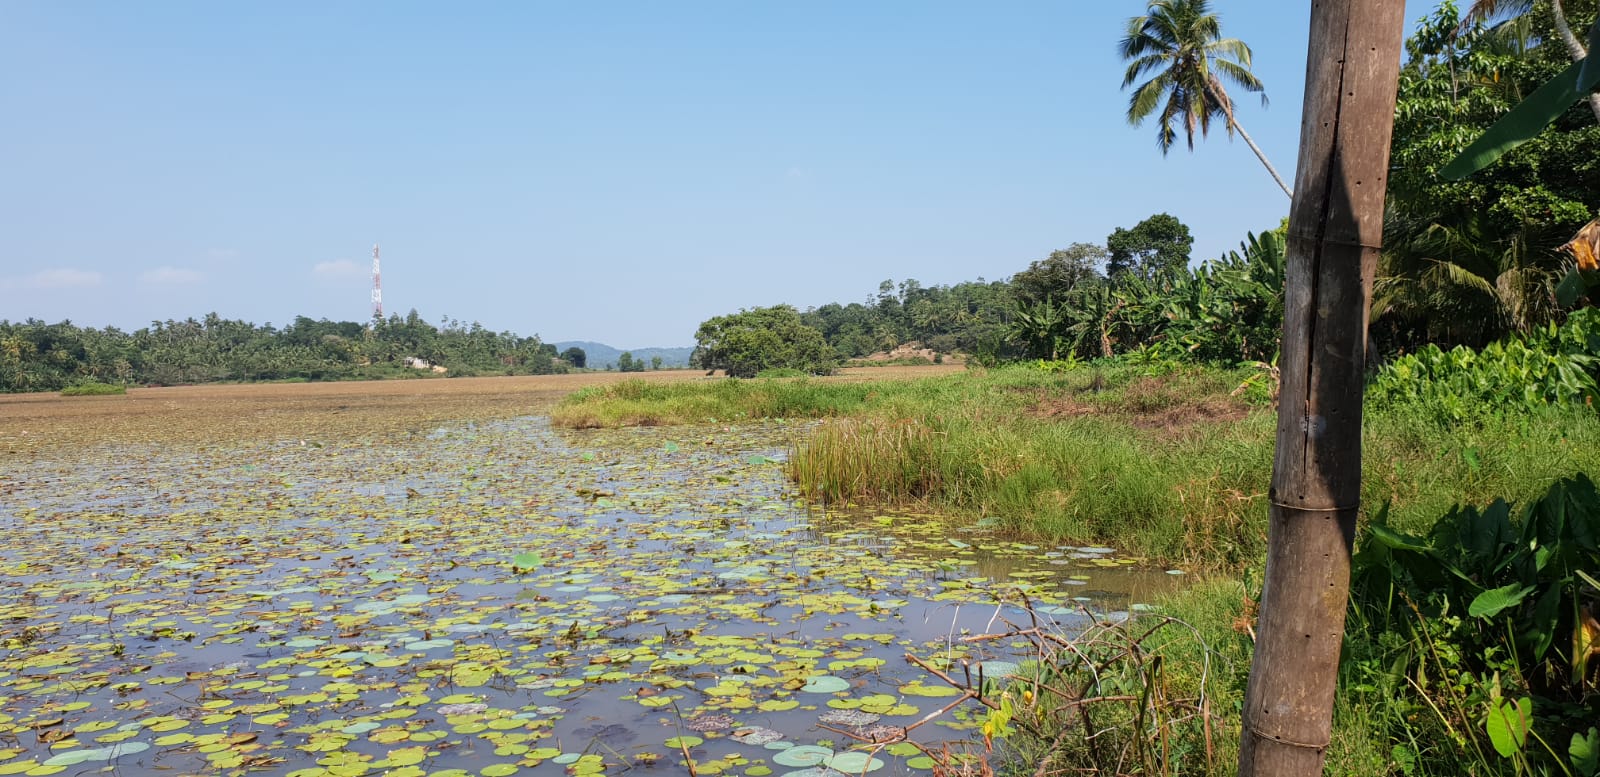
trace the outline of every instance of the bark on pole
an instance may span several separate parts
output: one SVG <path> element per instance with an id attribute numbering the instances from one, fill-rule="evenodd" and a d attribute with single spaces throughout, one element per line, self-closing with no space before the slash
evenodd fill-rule
<path id="1" fill-rule="evenodd" d="M 1269 546 L 1256 648 L 1243 713 L 1240 772 L 1243 777 L 1321 774 L 1328 743 L 1349 584 L 1350 555 L 1360 498 L 1363 365 L 1370 292 L 1381 243 L 1383 211 L 1403 27 L 1404 0 L 1320 0 L 1312 3 L 1306 86 L 1298 166 L 1287 241 L 1285 325 L 1280 359 L 1282 386 L 1270 503 Z"/>

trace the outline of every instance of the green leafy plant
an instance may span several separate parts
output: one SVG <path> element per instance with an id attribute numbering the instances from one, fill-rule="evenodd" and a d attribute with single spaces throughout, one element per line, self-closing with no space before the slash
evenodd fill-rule
<path id="1" fill-rule="evenodd" d="M 1413 536 L 1391 529 L 1383 513 L 1374 518 L 1354 559 L 1352 574 L 1353 637 L 1380 648 L 1352 660 L 1366 667 L 1347 667 L 1347 683 L 1368 689 L 1387 688 L 1391 704 L 1414 709 L 1401 728 L 1412 726 L 1420 710 L 1429 710 L 1457 754 L 1488 761 L 1491 753 L 1512 761 L 1516 769 L 1560 767 L 1589 756 L 1583 730 L 1600 712 L 1586 659 L 1597 590 L 1586 570 L 1600 568 L 1600 493 L 1587 475 L 1556 482 L 1543 497 L 1522 509 L 1514 521 L 1512 506 L 1501 500 L 1484 507 L 1457 507 L 1440 519 L 1426 536 Z M 1576 737 L 1576 756 L 1558 754 L 1549 743 Z M 1429 737 L 1395 735 L 1400 741 Z"/>
<path id="2" fill-rule="evenodd" d="M 1515 338 L 1493 343 L 1477 351 L 1462 346 L 1446 351 L 1432 344 L 1387 364 L 1376 374 L 1368 390 L 1369 400 L 1419 407 L 1442 423 L 1455 423 L 1554 405 L 1591 403 L 1600 389 L 1594 373 L 1600 368 L 1600 311 L 1587 309 L 1573 313 L 1562 326 L 1551 324 L 1527 338 Z"/>
<path id="3" fill-rule="evenodd" d="M 89 382 L 63 388 L 61 392 L 61 396 L 86 396 L 119 395 L 126 394 L 126 387 L 122 385 L 117 385 L 95 382 Z"/>

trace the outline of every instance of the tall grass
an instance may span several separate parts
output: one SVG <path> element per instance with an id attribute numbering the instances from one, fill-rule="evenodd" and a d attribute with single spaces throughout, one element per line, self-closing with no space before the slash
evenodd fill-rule
<path id="1" fill-rule="evenodd" d="M 943 389 L 899 394 L 892 410 L 865 406 L 860 417 L 827 420 L 796 445 L 790 460 L 791 474 L 804 494 L 817 500 L 858 503 L 909 503 L 957 510 L 1016 533 L 1058 540 L 1109 544 L 1134 553 L 1227 571 L 1259 559 L 1263 551 L 1276 417 L 1269 407 L 1228 404 L 1238 374 L 1212 371 L 1153 378 L 1136 374 L 1079 372 L 1058 378 L 1027 370 L 962 377 Z M 1443 425 L 1405 405 L 1369 408 L 1365 440 L 1364 509 L 1369 513 L 1389 504 L 1391 522 L 1399 528 L 1423 530 L 1456 503 L 1534 497 L 1559 478 L 1600 467 L 1600 421 L 1582 408 L 1561 408 L 1467 425 Z"/>
<path id="2" fill-rule="evenodd" d="M 1143 554 L 1215 564 L 1236 562 L 1260 548 L 1259 522 L 1250 518 L 1270 473 L 1271 414 L 1229 400 L 1226 390 L 1239 384 L 1231 373 L 1191 372 L 1158 380 L 1127 370 L 1048 375 L 1031 370 L 1004 370 L 960 377 L 945 388 L 902 394 L 893 414 L 870 407 L 864 417 L 827 420 L 796 445 L 790 457 L 790 472 L 804 495 L 821 501 L 859 503 L 910 502 L 963 511 L 1017 534 L 1111 544 Z M 1205 413 L 1225 413 L 1226 421 L 1206 420 Z"/>

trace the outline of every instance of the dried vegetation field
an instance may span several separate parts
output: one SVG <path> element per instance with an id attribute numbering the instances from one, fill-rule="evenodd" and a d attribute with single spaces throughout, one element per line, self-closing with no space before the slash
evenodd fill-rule
<path id="1" fill-rule="evenodd" d="M 77 447 L 110 444 L 226 442 L 253 439 L 318 439 L 411 432 L 451 421 L 484 420 L 541 414 L 564 395 L 584 387 L 634 380 L 671 382 L 716 380 L 695 369 L 632 373 L 599 372 L 561 375 L 284 384 L 239 384 L 130 389 L 126 396 L 64 397 L 54 394 L 0 395 L 0 459 L 60 453 Z M 854 381 L 929 376 L 962 371 L 959 365 L 848 368 L 826 381 Z"/>

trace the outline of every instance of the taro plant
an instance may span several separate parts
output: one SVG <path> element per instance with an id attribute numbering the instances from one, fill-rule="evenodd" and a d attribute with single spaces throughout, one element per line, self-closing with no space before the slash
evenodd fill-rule
<path id="1" fill-rule="evenodd" d="M 1600 715 L 1600 695 L 1595 694 L 1596 654 L 1600 629 L 1593 618 L 1600 589 L 1590 571 L 1600 569 L 1600 495 L 1587 475 L 1557 482 L 1542 498 L 1517 512 L 1503 500 L 1483 508 L 1459 506 L 1440 519 L 1425 538 L 1391 529 L 1382 514 L 1374 518 L 1354 559 L 1351 642 L 1347 650 L 1346 685 L 1358 693 L 1380 693 L 1379 705 L 1411 711 L 1396 715 L 1393 737 L 1408 759 L 1432 760 L 1437 767 L 1466 756 L 1485 765 L 1512 766 L 1514 770 L 1593 775 L 1590 726 Z M 1444 736 L 1417 735 L 1427 727 Z"/>
<path id="2" fill-rule="evenodd" d="M 1594 374 L 1600 369 L 1600 311 L 1587 309 L 1573 313 L 1562 326 L 1548 325 L 1528 338 L 1514 338 L 1496 342 L 1476 351 L 1460 345 L 1446 352 L 1433 344 L 1386 364 L 1375 376 L 1367 392 L 1370 400 L 1417 407 L 1442 423 L 1456 423 L 1534 409 L 1547 405 L 1592 403 L 1600 391 Z"/>

